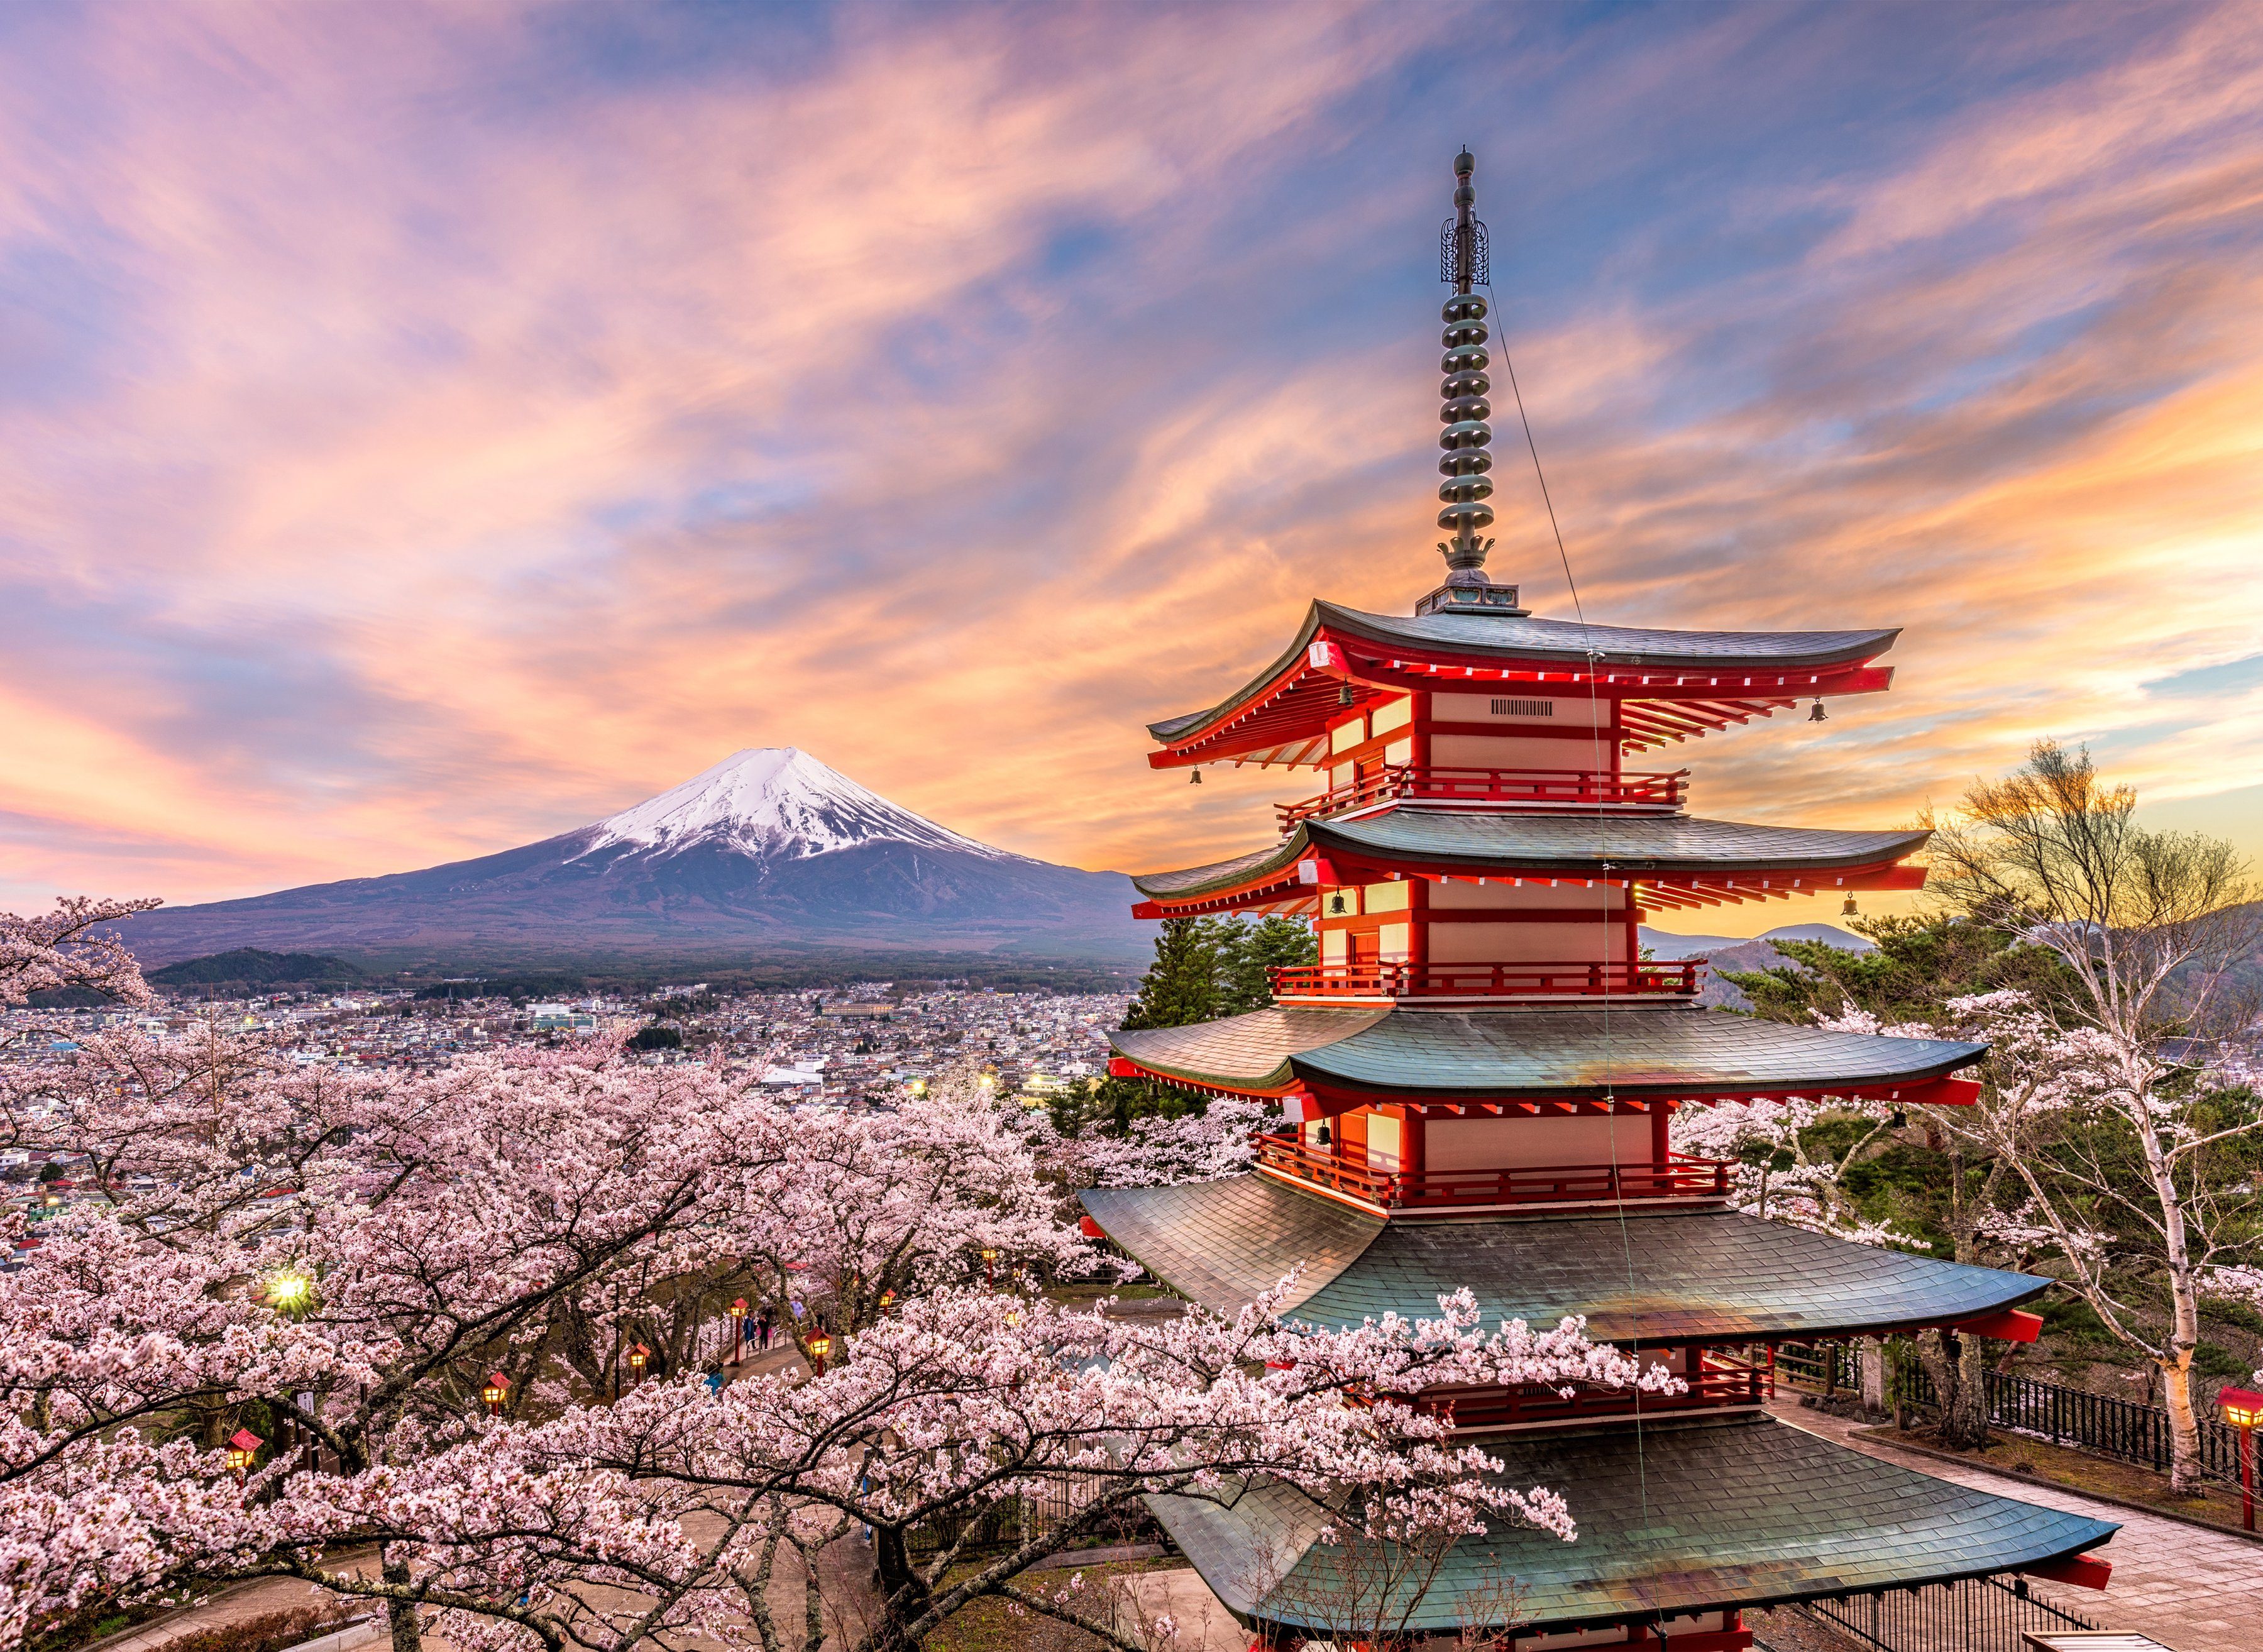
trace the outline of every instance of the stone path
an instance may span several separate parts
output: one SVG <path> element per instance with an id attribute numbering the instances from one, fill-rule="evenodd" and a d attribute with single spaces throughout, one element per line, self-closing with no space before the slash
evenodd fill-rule
<path id="1" fill-rule="evenodd" d="M 1780 1420 L 1857 1451 L 1942 1480 L 2018 1500 L 2119 1524 L 2122 1529 L 2094 1554 L 2113 1563 L 2112 1581 L 2104 1591 L 2056 1589 L 2050 1596 L 2071 1611 L 2111 1627 L 2142 1632 L 2179 1652 L 2263 1652 L 2263 1544 L 2102 1503 L 2070 1491 L 2037 1487 L 1988 1471 L 1905 1452 L 1861 1433 L 1862 1424 L 1793 1404 L 1775 1408 Z"/>

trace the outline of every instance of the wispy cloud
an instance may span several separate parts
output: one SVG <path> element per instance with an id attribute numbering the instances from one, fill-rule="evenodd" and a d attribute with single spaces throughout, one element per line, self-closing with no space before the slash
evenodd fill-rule
<path id="1" fill-rule="evenodd" d="M 1196 790 L 1145 768 L 1139 724 L 1210 700 L 1284 642 L 1308 595 L 1398 610 L 1429 582 L 1435 291 L 1425 268 L 1456 142 L 1476 146 L 1504 322 L 1590 617 L 1703 626 L 1905 625 L 1896 694 L 1694 747 L 1703 808 L 1771 819 L 1897 822 L 2044 735 L 2090 738 L 2151 796 L 2216 791 L 2263 759 L 2263 696 L 2235 673 L 2263 629 L 2263 26 L 2245 7 L 1900 9 L 1413 11 L 1343 6 L 842 9 L 784 19 L 577 6 L 166 9 L 124 30 L 61 11 L 16 20 L 0 78 L 0 829 L 16 900 L 64 888 L 206 898 L 476 854 L 582 823 L 752 743 L 796 743 L 958 830 L 1084 866 L 1182 865 L 1249 845 L 1296 779 L 1244 774 Z M 1570 607 L 1514 426 L 1505 421 L 1500 566 L 1554 613 Z"/>

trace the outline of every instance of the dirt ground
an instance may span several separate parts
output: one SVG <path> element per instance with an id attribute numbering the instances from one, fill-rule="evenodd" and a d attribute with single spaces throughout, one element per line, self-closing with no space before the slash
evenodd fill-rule
<path id="1" fill-rule="evenodd" d="M 2241 1525 L 2241 1500 L 2238 1489 L 2211 1483 L 2200 1499 L 2172 1496 L 2165 1476 L 2142 1466 L 2014 1436 L 1997 1436 L 1983 1452 L 1956 1452 L 1958 1459 L 1987 1467 L 2036 1476 L 2072 1490 L 2110 1496 L 2234 1530 Z M 1945 1449 L 1932 1431 L 1880 1428 L 1866 1431 L 1882 1442 L 1912 1445 L 1933 1450 Z"/>

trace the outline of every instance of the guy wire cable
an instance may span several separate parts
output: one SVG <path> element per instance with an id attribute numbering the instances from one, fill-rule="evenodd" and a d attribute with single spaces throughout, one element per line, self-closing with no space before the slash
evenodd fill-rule
<path id="1" fill-rule="evenodd" d="M 1613 1206 L 1619 1232 L 1639 1382 L 1641 1358 L 1638 1300 L 1616 1144 L 1617 1122 L 1616 1098 L 1609 1068 L 1612 1049 L 1610 1017 L 1611 992 L 1609 966 L 1610 915 L 1609 879 L 1598 879 L 1599 909 L 1604 915 L 1601 1005 L 1601 1040 L 1605 1064 L 1605 1123 L 1612 1176 Z M 1609 766 L 1603 762 L 1604 729 L 1596 718 L 1601 703 L 1596 667 L 1599 659 L 1551 496 L 1507 344 L 1505 325 L 1500 325 L 1500 359 L 1511 388 L 1580 630 L 1587 669 L 1592 772 L 1600 777 Z M 1643 1530 L 1649 1529 L 1645 1425 L 1638 1385 L 1633 1395 L 1638 1503 Z M 1599 871 L 1611 870 L 1608 801 L 1599 794 L 1594 802 Z M 1500 317 L 1499 306 L 1488 268 L 1484 283 L 1489 313 Z M 1634 880 L 1630 876 L 1626 887 L 1629 905 L 1634 902 Z M 1665 1613 L 1655 1605 L 1652 1610 L 1662 1633 Z M 1637 960 L 1631 955 L 1624 960 L 1631 982 Z M 1666 1098 L 1652 1098 L 1652 1106 L 1665 1105 Z"/>

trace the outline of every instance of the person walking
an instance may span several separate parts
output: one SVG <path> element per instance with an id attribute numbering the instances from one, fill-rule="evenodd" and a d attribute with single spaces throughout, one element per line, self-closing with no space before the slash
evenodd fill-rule
<path id="1" fill-rule="evenodd" d="M 760 1348 L 766 1351 L 770 1347 L 773 1332 L 773 1320 L 770 1308 L 765 1304 L 757 1315 L 756 1328 Z"/>

